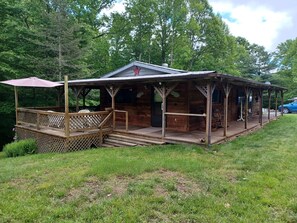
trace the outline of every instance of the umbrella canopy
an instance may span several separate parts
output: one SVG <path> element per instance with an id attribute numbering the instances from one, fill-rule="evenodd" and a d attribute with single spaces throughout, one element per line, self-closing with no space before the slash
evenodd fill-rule
<path id="1" fill-rule="evenodd" d="M 62 86 L 63 84 L 46 80 L 35 77 L 31 77 L 27 78 L 19 79 L 14 79 L 5 81 L 1 81 L 0 83 L 6 84 L 14 86 L 25 87 L 44 87 L 49 88 L 53 87 Z"/>

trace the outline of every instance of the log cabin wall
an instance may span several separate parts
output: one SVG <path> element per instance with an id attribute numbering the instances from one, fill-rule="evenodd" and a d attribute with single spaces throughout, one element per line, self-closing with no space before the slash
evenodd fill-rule
<path id="1" fill-rule="evenodd" d="M 178 84 L 169 95 L 167 98 L 167 112 L 182 113 L 189 113 L 189 108 L 188 103 L 189 99 L 188 88 L 188 82 L 184 82 Z M 185 132 L 189 131 L 189 117 L 187 116 L 173 115 L 167 115 L 167 124 L 166 128 L 167 130 L 171 130 Z"/>
<path id="2" fill-rule="evenodd" d="M 147 127 L 151 126 L 151 87 L 144 85 L 137 85 L 133 86 L 123 86 L 119 91 L 115 98 L 115 109 L 118 110 L 128 111 L 129 125 L 132 125 L 142 127 Z M 100 96 L 101 98 L 101 109 L 107 107 L 111 107 L 111 98 L 105 89 L 103 89 Z M 116 113 L 116 123 L 124 124 L 126 120 L 125 119 L 125 113 Z"/>
<path id="3" fill-rule="evenodd" d="M 128 103 L 122 102 L 117 97 L 115 105 L 116 110 L 121 110 L 128 111 L 129 117 L 129 125 L 133 125 L 141 127 L 151 127 L 151 114 L 152 92 L 152 85 L 136 85 L 134 86 L 125 86 L 120 89 L 134 92 L 135 97 L 136 98 Z M 206 99 L 191 81 L 179 83 L 167 98 L 167 112 L 201 114 L 206 113 Z M 192 117 L 172 115 L 167 115 L 166 129 L 169 130 L 185 132 L 189 131 L 198 130 L 205 131 L 206 125 L 206 121 L 205 117 Z M 223 127 L 224 109 L 224 91 L 221 85 L 217 85 L 216 89 L 213 96 L 213 106 L 212 129 L 214 132 L 218 128 Z M 240 115 L 240 103 L 237 98 L 242 95 L 242 88 L 233 85 L 229 95 L 228 112 L 228 121 L 236 121 Z M 105 89 L 103 87 L 100 91 L 100 107 L 102 111 L 107 107 L 111 107 L 111 98 Z M 125 124 L 125 113 L 116 113 L 116 123 Z M 255 99 L 253 101 L 253 114 L 256 114 L 259 106 Z M 257 97 L 256 93 L 254 93 L 255 98 Z"/>
<path id="4" fill-rule="evenodd" d="M 230 92 L 229 97 L 228 115 L 228 121 L 235 121 L 239 118 L 240 114 L 240 101 L 238 99 L 239 93 L 240 95 L 239 88 L 235 86 L 233 86 Z M 244 104 L 243 105 L 244 107 Z"/>
<path id="5" fill-rule="evenodd" d="M 254 116 L 259 115 L 260 111 L 260 105 L 259 94 L 258 92 L 254 90 L 253 93 L 252 108 L 252 116 Z"/>
<path id="6" fill-rule="evenodd" d="M 194 85 L 191 81 L 189 84 L 188 94 L 189 96 L 189 113 L 194 114 L 201 114 L 206 113 L 206 99 L 201 93 Z M 204 117 L 190 117 L 189 120 L 189 129 L 190 131 L 197 130 L 202 130 L 204 131 L 206 127 L 206 118 Z"/>

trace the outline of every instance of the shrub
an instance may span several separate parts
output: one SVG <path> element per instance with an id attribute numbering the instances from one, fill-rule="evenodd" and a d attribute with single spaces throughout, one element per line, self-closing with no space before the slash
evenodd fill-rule
<path id="1" fill-rule="evenodd" d="M 24 139 L 26 140 L 22 140 L 15 142 L 10 143 L 5 145 L 3 149 L 3 151 L 6 157 L 12 157 L 23 156 L 27 154 L 32 154 L 36 152 L 37 150 L 37 145 L 35 140 L 33 139 Z"/>

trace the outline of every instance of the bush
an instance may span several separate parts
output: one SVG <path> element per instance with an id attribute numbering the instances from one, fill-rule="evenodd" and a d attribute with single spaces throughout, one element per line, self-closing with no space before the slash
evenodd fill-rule
<path id="1" fill-rule="evenodd" d="M 24 139 L 26 140 L 22 140 L 15 142 L 10 143 L 5 145 L 3 149 L 3 151 L 6 157 L 12 157 L 23 156 L 27 154 L 32 154 L 36 152 L 37 150 L 37 145 L 35 140 L 33 139 Z"/>

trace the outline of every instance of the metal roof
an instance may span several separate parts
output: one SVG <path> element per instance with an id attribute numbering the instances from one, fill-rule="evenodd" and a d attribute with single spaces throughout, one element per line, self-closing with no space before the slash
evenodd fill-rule
<path id="1" fill-rule="evenodd" d="M 91 87 L 111 85 L 122 85 L 139 84 L 156 83 L 160 82 L 162 83 L 169 82 L 192 81 L 203 81 L 205 80 L 217 82 L 224 82 L 239 86 L 245 86 L 258 88 L 265 89 L 282 90 L 286 90 L 286 88 L 274 85 L 268 84 L 263 83 L 247 79 L 226 74 L 221 74 L 214 71 L 197 71 L 199 72 L 175 73 L 156 75 L 136 76 L 128 77 L 108 77 L 110 78 L 105 77 L 92 79 L 72 80 L 68 82 L 70 87 L 81 86 Z"/>
<path id="2" fill-rule="evenodd" d="M 163 66 L 156 65 L 142 62 L 138 61 L 134 61 L 127 65 L 116 70 L 106 74 L 101 77 L 103 78 L 107 78 L 112 77 L 122 72 L 131 68 L 132 67 L 137 66 L 143 68 L 150 69 L 155 71 L 159 71 L 161 73 L 168 74 L 181 73 L 185 73 L 188 71 L 176 69 Z"/>

